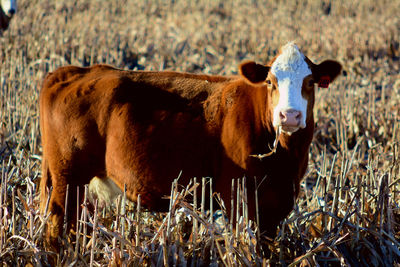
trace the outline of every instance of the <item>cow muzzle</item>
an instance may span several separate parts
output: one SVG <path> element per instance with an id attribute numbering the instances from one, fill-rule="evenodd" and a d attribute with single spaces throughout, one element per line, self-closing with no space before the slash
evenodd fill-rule
<path id="1" fill-rule="evenodd" d="M 279 117 L 277 123 L 273 126 L 281 127 L 282 131 L 290 134 L 295 132 L 300 128 L 305 128 L 305 125 L 302 125 L 302 114 L 300 111 L 292 109 L 288 109 L 290 110 L 283 110 L 279 112 Z"/>

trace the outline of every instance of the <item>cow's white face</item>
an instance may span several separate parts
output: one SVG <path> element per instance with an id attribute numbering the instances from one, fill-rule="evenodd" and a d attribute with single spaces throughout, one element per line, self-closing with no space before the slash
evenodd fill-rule
<path id="1" fill-rule="evenodd" d="M 17 9 L 17 1 L 15 0 L 1 0 L 1 6 L 4 12 L 5 13 L 9 16 L 11 16 L 16 13 Z"/>
<path id="2" fill-rule="evenodd" d="M 269 64 L 265 65 L 258 64 L 253 61 L 244 62 L 239 66 L 240 73 L 249 83 L 265 90 L 267 103 L 265 112 L 267 121 L 271 121 L 276 131 L 280 128 L 281 130 L 289 135 L 303 128 L 307 127 L 306 122 L 313 122 L 314 89 L 316 82 L 322 87 L 327 87 L 340 73 L 342 68 L 340 63 L 332 60 L 327 60 L 317 65 L 313 63 L 301 53 L 298 47 L 292 41 L 281 48 L 280 53 Z"/>
<path id="3" fill-rule="evenodd" d="M 305 128 L 308 102 L 303 96 L 302 91 L 304 78 L 312 74 L 309 66 L 305 60 L 305 56 L 300 51 L 298 47 L 293 43 L 290 43 L 282 48 L 281 53 L 275 60 L 271 66 L 270 73 L 274 76 L 277 83 L 277 88 L 279 92 L 279 100 L 273 111 L 273 123 L 274 127 L 281 127 L 284 132 L 291 133 L 295 132 L 300 128 Z"/>

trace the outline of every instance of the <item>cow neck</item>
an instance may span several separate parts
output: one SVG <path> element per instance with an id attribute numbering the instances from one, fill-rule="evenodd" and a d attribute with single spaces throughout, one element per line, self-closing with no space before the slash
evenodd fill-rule
<path id="1" fill-rule="evenodd" d="M 221 141 L 226 154 L 230 159 L 243 169 L 247 169 L 247 165 L 249 162 L 249 156 L 253 153 L 260 153 L 266 149 L 268 141 L 270 141 L 266 139 L 270 136 L 266 129 L 266 109 L 265 96 L 262 98 L 261 88 L 252 86 L 243 80 L 236 80 L 223 88 L 218 101 L 220 104 L 218 110 L 220 115 L 217 120 L 220 131 Z"/>
<path id="2" fill-rule="evenodd" d="M 290 135 L 289 135 L 285 133 L 281 134 L 279 138 L 279 146 L 282 150 L 287 151 L 293 152 L 295 156 L 302 156 L 300 155 L 308 152 L 308 148 L 312 140 L 314 127 L 314 123 L 313 120 L 306 121 L 307 127 L 303 129 L 300 129 L 296 132 Z"/>

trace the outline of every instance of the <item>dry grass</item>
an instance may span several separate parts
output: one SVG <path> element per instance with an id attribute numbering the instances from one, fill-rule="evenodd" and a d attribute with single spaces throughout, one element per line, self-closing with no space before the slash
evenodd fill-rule
<path id="1" fill-rule="evenodd" d="M 245 215 L 245 207 L 239 207 L 239 217 L 228 218 L 226 231 L 220 230 L 226 220 L 216 223 L 203 212 L 201 203 L 190 203 L 187 197 L 194 193 L 201 194 L 201 182 L 193 183 L 185 188 L 173 187 L 171 209 L 168 214 L 141 214 L 133 210 L 122 208 L 106 216 L 87 212 L 86 205 L 79 207 L 82 216 L 76 232 L 67 234 L 58 260 L 61 265 L 74 264 L 79 266 L 158 265 L 189 265 L 206 264 L 235 266 L 239 265 L 340 266 L 392 266 L 400 264 L 400 146 L 400 48 L 400 5 L 398 1 L 327 1 L 210 1 L 155 1 L 63 1 L 19 0 L 19 12 L 14 18 L 9 29 L 0 39 L 0 157 L 1 179 L 0 202 L 0 262 L 4 265 L 46 265 L 52 253 L 43 248 L 43 228 L 46 218 L 38 213 L 37 185 L 40 177 L 40 159 L 41 149 L 38 116 L 38 92 L 45 73 L 65 64 L 87 65 L 104 62 L 123 68 L 157 70 L 170 69 L 194 72 L 229 74 L 237 72 L 237 64 L 245 58 L 264 62 L 271 58 L 280 46 L 290 40 L 296 40 L 306 54 L 316 62 L 326 58 L 333 58 L 342 62 L 346 72 L 329 90 L 318 89 L 315 109 L 316 131 L 310 154 L 309 170 L 302 184 L 302 191 L 294 210 L 283 223 L 275 241 L 265 241 Z M 267 242 L 271 252 L 267 258 L 259 249 L 260 242 Z M 235 193 L 235 198 L 250 197 L 254 192 Z"/>

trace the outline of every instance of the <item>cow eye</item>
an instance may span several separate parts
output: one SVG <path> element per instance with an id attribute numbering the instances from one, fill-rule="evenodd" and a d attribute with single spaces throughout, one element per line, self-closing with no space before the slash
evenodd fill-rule
<path id="1" fill-rule="evenodd" d="M 310 79 L 308 82 L 308 86 L 311 87 L 313 87 L 315 82 L 313 79 Z"/>
<path id="2" fill-rule="evenodd" d="M 268 86 L 271 86 L 272 84 L 271 80 L 267 79 L 266 82 Z"/>

